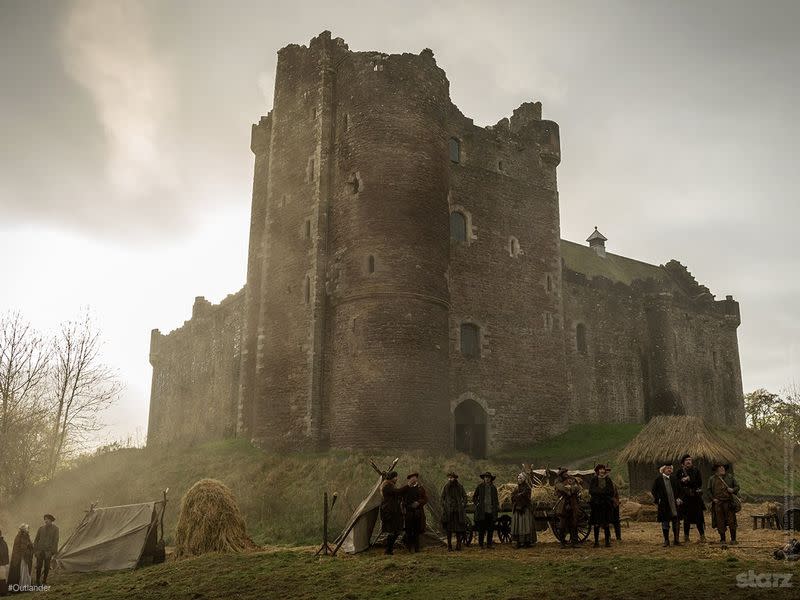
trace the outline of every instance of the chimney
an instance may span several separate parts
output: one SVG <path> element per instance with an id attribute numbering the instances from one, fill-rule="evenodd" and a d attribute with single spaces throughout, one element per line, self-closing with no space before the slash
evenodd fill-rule
<path id="1" fill-rule="evenodd" d="M 599 232 L 596 225 L 595 228 L 591 235 L 587 238 L 590 248 L 594 249 L 594 250 L 599 257 L 604 258 L 606 255 L 605 247 L 605 243 L 607 239 L 603 234 Z"/>

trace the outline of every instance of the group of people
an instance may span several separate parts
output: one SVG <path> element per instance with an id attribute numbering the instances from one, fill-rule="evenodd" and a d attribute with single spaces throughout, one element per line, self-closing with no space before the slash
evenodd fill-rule
<path id="1" fill-rule="evenodd" d="M 8 546 L 0 530 L 0 596 L 4 596 L 10 591 L 23 591 L 33 585 L 33 562 L 36 558 L 35 573 L 35 586 L 46 584 L 50 569 L 51 560 L 58 550 L 59 536 L 59 529 L 54 523 L 56 518 L 50 514 L 44 514 L 43 519 L 44 523 L 39 528 L 33 541 L 31 541 L 28 524 L 21 524 L 12 544 L 12 548 L 10 554 Z"/>
<path id="2" fill-rule="evenodd" d="M 679 534 L 679 522 L 683 521 L 683 543 L 688 542 L 691 525 L 695 525 L 699 535 L 699 542 L 706 542 L 704 513 L 706 509 L 701 471 L 694 465 L 691 455 L 687 454 L 682 457 L 677 472 L 669 462 L 662 465 L 652 487 L 652 494 L 658 509 L 658 520 L 661 524 L 665 547 L 670 545 L 670 527 L 673 533 L 673 545 L 680 545 Z M 707 496 L 711 502 L 712 527 L 717 529 L 721 544 L 728 544 L 726 534 L 730 533 L 730 544 L 737 545 L 737 523 L 736 513 L 741 509 L 741 503 L 738 497 L 740 487 L 733 474 L 726 471 L 725 465 L 717 464 L 712 467 L 713 473 L 706 487 Z"/>
<path id="3" fill-rule="evenodd" d="M 706 542 L 704 513 L 706 509 L 702 477 L 691 456 L 687 454 L 681 458 L 677 471 L 672 464 L 663 464 L 651 488 L 663 534 L 664 546 L 670 546 L 670 528 L 673 534 L 673 545 L 680 545 L 679 528 L 682 520 L 684 532 L 683 543 L 688 542 L 691 525 L 695 526 L 702 542 Z M 387 535 L 385 554 L 393 554 L 395 544 L 401 533 L 405 533 L 405 542 L 410 551 L 419 552 L 421 535 L 426 529 L 425 506 L 430 500 L 416 472 L 409 474 L 405 485 L 398 487 L 398 472 L 385 473 L 381 488 L 382 500 L 380 511 L 383 532 Z M 598 463 L 587 487 L 590 499 L 589 523 L 593 530 L 594 547 L 600 547 L 600 530 L 604 535 L 604 546 L 611 546 L 611 526 L 617 541 L 621 541 L 620 502 L 619 490 L 610 477 L 611 467 Z M 721 543 L 726 544 L 726 533 L 730 533 L 730 544 L 736 544 L 736 512 L 742 506 L 738 500 L 739 484 L 723 465 L 715 465 L 706 490 L 712 505 L 712 526 L 718 530 Z M 557 498 L 554 510 L 558 520 L 561 547 L 576 547 L 580 542 L 578 528 L 581 511 L 581 494 L 584 488 L 583 482 L 562 467 L 557 473 L 554 487 Z M 446 535 L 448 551 L 460 551 L 467 526 L 467 494 L 456 473 L 450 472 L 440 494 L 441 524 Z M 473 517 L 480 547 L 493 548 L 495 527 L 500 507 L 495 475 L 488 471 L 480 475 L 481 480 L 470 497 L 474 507 Z M 511 495 L 511 541 L 518 548 L 530 547 L 538 542 L 529 475 L 520 472 Z"/>

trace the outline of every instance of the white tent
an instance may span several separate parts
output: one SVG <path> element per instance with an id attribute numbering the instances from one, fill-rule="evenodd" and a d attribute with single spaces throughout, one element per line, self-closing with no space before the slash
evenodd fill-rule
<path id="1" fill-rule="evenodd" d="M 143 555 L 152 553 L 158 541 L 158 525 L 163 513 L 165 501 L 154 501 L 139 504 L 102 508 L 91 508 L 77 528 L 62 546 L 55 557 L 56 564 L 62 570 L 79 572 L 130 569 L 136 567 Z"/>

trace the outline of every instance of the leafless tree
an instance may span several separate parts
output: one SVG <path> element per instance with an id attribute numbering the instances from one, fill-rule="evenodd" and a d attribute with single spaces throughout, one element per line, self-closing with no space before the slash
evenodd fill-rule
<path id="1" fill-rule="evenodd" d="M 99 330 L 95 328 L 87 311 L 79 320 L 63 323 L 53 342 L 53 356 L 51 368 L 52 400 L 51 412 L 52 424 L 48 473 L 52 476 L 60 463 L 74 451 L 81 448 L 89 434 L 101 428 L 100 415 L 120 394 L 122 387 L 116 372 L 105 365 L 100 361 L 101 340 Z"/>
<path id="2" fill-rule="evenodd" d="M 12 496 L 40 476 L 46 453 L 43 434 L 46 428 L 46 407 L 43 400 L 48 369 L 49 347 L 41 335 L 16 312 L 0 315 L 0 500 Z"/>

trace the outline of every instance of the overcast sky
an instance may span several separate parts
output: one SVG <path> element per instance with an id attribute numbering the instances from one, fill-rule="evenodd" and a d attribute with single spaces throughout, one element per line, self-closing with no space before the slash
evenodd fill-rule
<path id="1" fill-rule="evenodd" d="M 151 371 L 147 358 L 151 328 L 169 332 L 188 318 L 196 294 L 215 302 L 244 284 L 253 157 L 249 149 L 250 125 L 270 109 L 277 49 L 289 43 L 305 44 L 323 29 L 345 39 L 351 49 L 417 53 L 428 46 L 450 79 L 452 100 L 479 125 L 494 124 L 525 100 L 542 100 L 544 117 L 560 123 L 563 159 L 558 171 L 563 238 L 582 242 L 596 224 L 609 239 L 609 251 L 659 264 L 676 257 L 720 298 L 732 293 L 740 302 L 743 322 L 739 334 L 745 392 L 761 386 L 777 392 L 796 378 L 800 317 L 798 165 L 800 61 L 800 2 L 654 2 L 354 2 L 180 1 L 0 0 L 0 312 L 15 308 L 44 330 L 90 306 L 104 332 L 106 362 L 119 369 L 127 388 L 119 405 L 107 415 L 109 439 L 145 435 Z"/>

